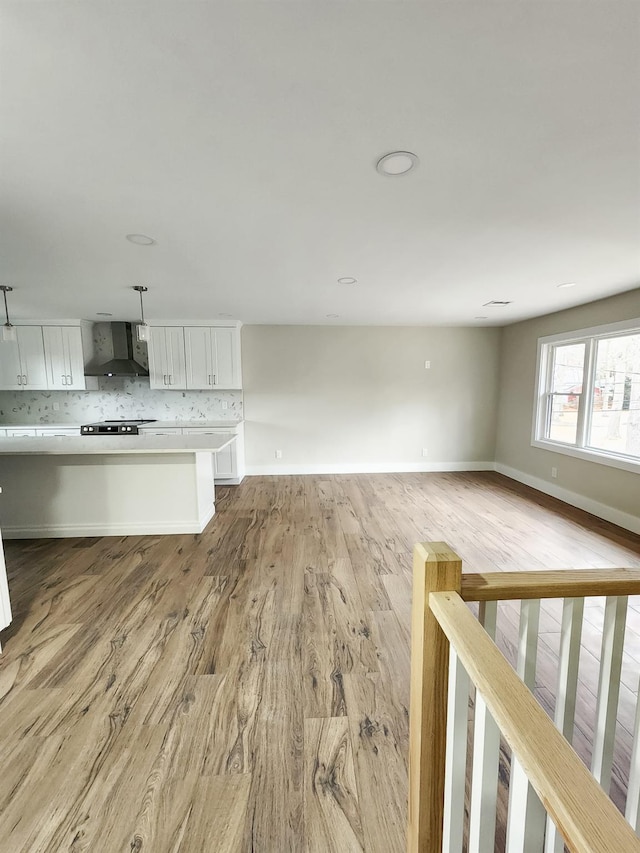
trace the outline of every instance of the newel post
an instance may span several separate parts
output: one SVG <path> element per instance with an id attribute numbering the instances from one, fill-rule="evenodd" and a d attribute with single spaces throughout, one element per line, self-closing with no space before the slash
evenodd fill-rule
<path id="1" fill-rule="evenodd" d="M 449 655 L 449 642 L 429 608 L 429 593 L 439 591 L 461 591 L 462 560 L 443 542 L 429 542 L 415 544 L 413 564 L 410 727 L 408 853 L 441 853 L 442 847 L 445 773 Z"/>

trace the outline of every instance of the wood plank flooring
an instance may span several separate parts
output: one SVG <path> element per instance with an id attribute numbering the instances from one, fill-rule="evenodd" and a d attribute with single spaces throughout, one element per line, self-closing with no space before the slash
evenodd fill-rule
<path id="1" fill-rule="evenodd" d="M 640 566 L 640 538 L 492 473 L 249 478 L 241 486 L 217 489 L 217 514 L 202 535 L 5 542 L 15 620 L 0 637 L 4 650 L 0 665 L 0 851 L 8 853 L 206 853 L 282 853 L 308 851 L 399 853 L 405 849 L 407 774 L 411 550 L 417 540 L 445 540 L 463 557 L 465 571 Z M 613 797 L 621 803 L 626 785 L 640 654 L 640 608 L 632 604 L 622 682 Z M 587 608 L 575 747 L 589 759 L 603 602 L 593 599 Z M 552 601 L 542 614 L 537 696 L 553 711 L 560 606 Z M 510 658 L 515 648 L 518 602 L 501 605 L 498 640 Z M 505 843 L 499 831 L 496 850 Z"/>

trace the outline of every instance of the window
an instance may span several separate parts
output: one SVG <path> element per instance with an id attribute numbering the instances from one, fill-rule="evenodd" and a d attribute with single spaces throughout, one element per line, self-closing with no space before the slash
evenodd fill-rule
<path id="1" fill-rule="evenodd" d="M 640 470 L 640 320 L 539 339 L 537 400 L 533 438 L 534 445 L 632 470 Z"/>

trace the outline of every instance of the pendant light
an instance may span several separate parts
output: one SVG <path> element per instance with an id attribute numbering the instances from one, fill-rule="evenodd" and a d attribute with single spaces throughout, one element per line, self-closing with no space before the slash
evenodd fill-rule
<path id="1" fill-rule="evenodd" d="M 13 291 L 12 286 L 0 285 L 0 289 L 3 293 L 6 318 L 6 321 L 2 328 L 0 339 L 5 342 L 12 342 L 17 340 L 17 335 L 15 327 L 10 323 L 7 301 L 7 293 Z"/>
<path id="2" fill-rule="evenodd" d="M 132 288 L 139 293 L 140 299 L 140 304 L 141 322 L 136 327 L 136 336 L 138 342 L 148 342 L 150 339 L 150 328 L 147 324 L 144 318 L 143 293 L 148 292 L 148 287 L 139 285 L 137 285 Z"/>

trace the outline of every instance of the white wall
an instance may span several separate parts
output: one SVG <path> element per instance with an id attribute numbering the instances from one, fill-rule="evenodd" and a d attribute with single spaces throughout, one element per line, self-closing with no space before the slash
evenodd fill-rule
<path id="1" fill-rule="evenodd" d="M 502 331 L 500 398 L 496 451 L 497 469 L 533 486 L 640 533 L 640 474 L 610 467 L 531 446 L 531 436 L 535 390 L 537 343 L 538 337 L 640 317 L 640 290 L 634 290 L 620 295 L 510 326 Z M 558 479 L 551 479 L 551 466 L 558 468 Z"/>
<path id="2" fill-rule="evenodd" d="M 500 330 L 494 329 L 390 327 L 243 326 L 242 337 L 247 473 L 288 472 L 467 469 L 493 467 Z M 425 370 L 424 361 L 431 360 L 431 370 Z M 282 450 L 282 459 L 275 459 L 276 450 Z M 422 447 L 428 448 L 428 457 L 422 457 Z"/>

